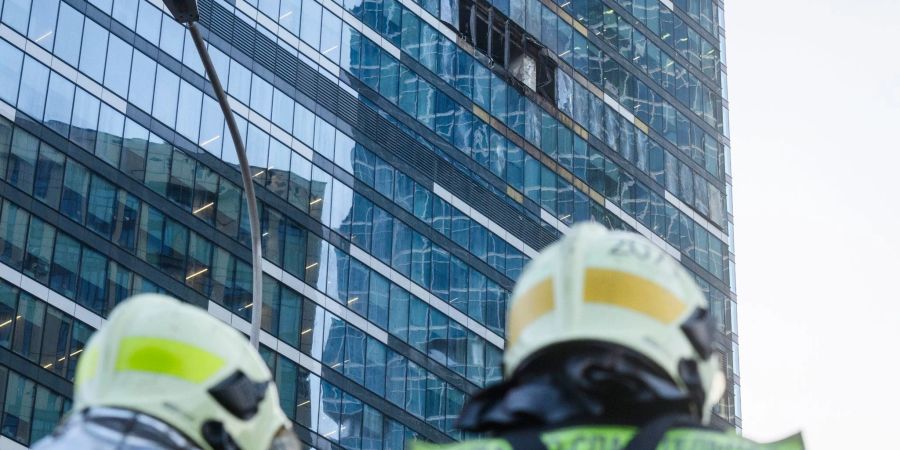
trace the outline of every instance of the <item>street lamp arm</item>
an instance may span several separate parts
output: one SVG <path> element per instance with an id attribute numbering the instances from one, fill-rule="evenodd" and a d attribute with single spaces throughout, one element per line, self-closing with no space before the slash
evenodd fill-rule
<path id="1" fill-rule="evenodd" d="M 260 223 L 254 185 L 244 145 L 226 94 L 221 84 L 206 48 L 199 29 L 194 21 L 189 21 L 187 25 L 211 84 L 215 92 L 233 141 L 239 162 L 248 209 L 251 239 L 253 280 L 252 287 L 252 306 L 250 340 L 251 345 L 258 349 L 261 324 L 262 294 L 262 264 Z"/>

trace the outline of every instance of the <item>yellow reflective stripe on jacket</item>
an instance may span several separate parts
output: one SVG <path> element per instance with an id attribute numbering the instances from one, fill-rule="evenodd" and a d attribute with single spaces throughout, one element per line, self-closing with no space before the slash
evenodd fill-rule
<path id="1" fill-rule="evenodd" d="M 765 444 L 752 442 L 734 434 L 692 429 L 674 429 L 667 433 L 656 450 L 804 450 L 803 441 L 799 434 L 781 441 Z M 577 427 L 545 432 L 540 437 L 548 450 L 619 450 L 626 446 L 635 431 L 630 427 L 603 426 L 601 427 Z M 409 445 L 410 450 L 516 450 L 508 442 L 501 438 L 495 438 L 442 445 L 413 442 Z"/>
<path id="2" fill-rule="evenodd" d="M 513 450 L 510 444 L 503 439 L 498 438 L 496 439 L 489 439 L 469 441 L 450 444 L 434 444 L 421 441 L 411 441 L 407 446 L 407 450 Z"/>
<path id="3" fill-rule="evenodd" d="M 121 340 L 115 365 L 115 371 L 138 371 L 168 375 L 194 383 L 203 382 L 216 373 L 225 365 L 224 359 L 201 348 L 178 341 L 151 337 L 129 337 Z"/>

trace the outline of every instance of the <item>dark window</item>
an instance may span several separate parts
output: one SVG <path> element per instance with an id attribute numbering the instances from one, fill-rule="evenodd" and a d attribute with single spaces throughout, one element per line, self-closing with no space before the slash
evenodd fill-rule
<path id="1" fill-rule="evenodd" d="M 55 308 L 49 307 L 47 310 L 46 319 L 44 323 L 42 348 L 40 354 L 39 363 L 43 368 L 51 371 L 61 376 L 64 376 L 67 362 L 69 338 L 72 328 L 72 317 Z"/>
<path id="2" fill-rule="evenodd" d="M 76 241 L 67 235 L 58 232 L 54 248 L 53 259 L 50 269 L 50 288 L 67 297 L 74 298 L 76 292 L 78 268 L 81 257 L 81 245 Z"/>
<path id="3" fill-rule="evenodd" d="M 103 255 L 86 247 L 83 249 L 80 267 L 80 275 L 78 279 L 78 293 L 76 299 L 79 303 L 97 314 L 102 315 L 106 297 L 107 275 L 107 258 Z"/>
<path id="4" fill-rule="evenodd" d="M 31 422 L 35 392 L 35 383 L 10 370 L 7 384 L 4 405 L 2 427 L 0 431 L 3 435 L 11 438 L 23 444 L 28 444 L 31 432 Z"/>
<path id="5" fill-rule="evenodd" d="M 46 304 L 40 301 L 29 294 L 23 292 L 19 297 L 16 319 L 14 321 L 14 332 L 12 344 L 12 350 L 29 360 L 35 363 L 39 361 L 41 345 L 43 334 L 44 317 L 46 308 Z"/>
<path id="6" fill-rule="evenodd" d="M 58 206 L 62 188 L 64 166 L 66 158 L 62 153 L 45 143 L 42 143 L 37 161 L 34 191 L 34 197 L 54 208 Z"/>
<path id="7" fill-rule="evenodd" d="M 23 260 L 25 246 L 25 242 L 29 216 L 26 211 L 14 204 L 8 201 L 4 201 L 2 211 L 0 214 L 0 261 L 16 269 L 20 268 Z"/>
<path id="8" fill-rule="evenodd" d="M 33 217 L 29 225 L 26 252 L 24 261 L 23 272 L 27 275 L 42 283 L 46 284 L 48 281 L 53 250 L 54 240 L 56 232 L 55 228 L 38 219 Z"/>
<path id="9" fill-rule="evenodd" d="M 89 196 L 90 200 L 88 203 L 86 224 L 88 228 L 96 232 L 105 238 L 109 238 L 113 229 L 114 216 L 114 212 L 116 204 L 116 187 L 100 177 L 94 176 L 91 183 Z"/>
<path id="10" fill-rule="evenodd" d="M 83 223 L 86 214 L 88 187 L 90 179 L 90 173 L 81 165 L 69 159 L 66 164 L 65 175 L 63 186 L 62 198 L 60 206 L 60 212 L 70 219 L 79 223 Z"/>
<path id="11" fill-rule="evenodd" d="M 8 163 L 6 180 L 12 185 L 31 195 L 33 188 L 37 155 L 40 142 L 36 137 L 20 129 L 16 129 L 13 138 Z"/>
<path id="12" fill-rule="evenodd" d="M 6 348 L 10 347 L 12 340 L 12 333 L 15 326 L 14 324 L 17 314 L 17 299 L 19 291 L 18 288 L 4 281 L 0 281 L 0 346 Z M 0 389 L 2 389 L 2 384 L 0 384 Z"/>

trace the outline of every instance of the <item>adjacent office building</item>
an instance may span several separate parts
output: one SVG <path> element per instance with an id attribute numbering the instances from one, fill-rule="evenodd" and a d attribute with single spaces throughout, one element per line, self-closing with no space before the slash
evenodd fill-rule
<path id="1" fill-rule="evenodd" d="M 590 220 L 642 233 L 688 267 L 708 294 L 720 337 L 718 353 L 729 383 L 714 420 L 740 429 L 740 409 L 722 0 L 391 0 L 200 0 L 201 28 L 242 128 L 261 206 L 265 276 L 261 352 L 272 368 L 286 412 L 309 448 L 400 449 L 409 437 L 443 442 L 464 437 L 452 425 L 462 405 L 476 390 L 499 379 L 507 298 L 526 262 L 578 221 Z M 119 301 L 137 292 L 164 292 L 203 308 L 241 330 L 248 330 L 252 303 L 248 222 L 234 148 L 190 37 L 166 12 L 160 0 L 0 0 L 0 448 L 26 447 L 48 433 L 71 404 L 73 370 L 89 337 Z"/>

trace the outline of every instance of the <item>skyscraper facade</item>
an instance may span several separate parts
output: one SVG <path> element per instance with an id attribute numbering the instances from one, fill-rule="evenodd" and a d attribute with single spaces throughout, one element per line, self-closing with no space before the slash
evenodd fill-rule
<path id="1" fill-rule="evenodd" d="M 719 332 L 718 354 L 729 383 L 714 420 L 740 429 L 740 403 L 722 3 L 716 0 L 277 0 L 199 0 L 201 29 L 243 132 L 261 209 L 265 279 L 260 350 L 272 368 L 284 408 L 305 444 L 313 448 L 398 449 L 411 437 L 441 442 L 464 437 L 452 425 L 464 401 L 478 389 L 499 379 L 507 296 L 526 262 L 578 221 L 590 220 L 644 234 L 691 270 L 708 295 Z M 0 436 L 0 449 L 27 446 L 48 433 L 71 404 L 73 371 L 86 341 L 118 302 L 137 292 L 164 292 L 203 308 L 240 330 L 248 330 L 252 304 L 248 222 L 234 148 L 190 37 L 157 0 L 0 0 Z"/>

